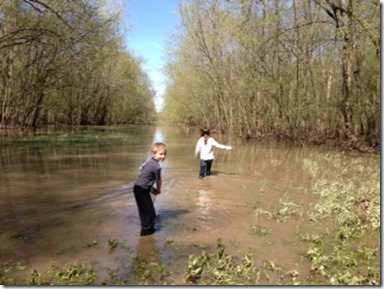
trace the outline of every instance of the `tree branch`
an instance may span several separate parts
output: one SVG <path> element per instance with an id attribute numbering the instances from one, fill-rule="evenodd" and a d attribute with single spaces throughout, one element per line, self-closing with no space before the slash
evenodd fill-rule
<path id="1" fill-rule="evenodd" d="M 54 15 L 68 27 L 72 30 L 75 30 L 72 26 L 68 24 L 68 22 L 63 19 L 60 15 L 60 14 L 55 11 L 55 10 L 45 3 L 39 0 L 22 0 L 26 3 L 30 5 L 36 10 L 40 13 L 43 13 L 43 11 L 38 8 L 33 4 L 30 2 L 36 3 L 42 6 L 46 9 L 53 13 Z"/>

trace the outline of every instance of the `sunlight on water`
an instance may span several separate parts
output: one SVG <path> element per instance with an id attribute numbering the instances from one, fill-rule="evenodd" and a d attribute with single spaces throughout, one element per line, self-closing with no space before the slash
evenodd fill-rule
<path id="1" fill-rule="evenodd" d="M 166 143 L 165 138 L 163 131 L 161 127 L 157 127 L 153 138 L 153 143 L 157 142 L 161 142 Z"/>
<path id="2" fill-rule="evenodd" d="M 197 206 L 197 212 L 196 212 L 199 217 L 199 222 L 208 230 L 211 226 L 210 222 L 212 217 L 211 209 L 212 207 L 212 201 L 210 196 L 210 192 L 209 192 L 205 190 L 199 190 L 198 192 L 199 194 L 197 198 L 196 204 Z"/>

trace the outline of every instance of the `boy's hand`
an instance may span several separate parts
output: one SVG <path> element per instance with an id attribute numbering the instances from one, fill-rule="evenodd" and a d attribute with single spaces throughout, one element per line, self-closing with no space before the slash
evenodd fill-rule
<path id="1" fill-rule="evenodd" d="M 153 187 L 151 189 L 151 193 L 155 195 L 156 195 L 160 194 L 159 190 L 157 188 Z"/>
<path id="2" fill-rule="evenodd" d="M 227 150 L 232 150 L 232 146 L 227 146 Z"/>

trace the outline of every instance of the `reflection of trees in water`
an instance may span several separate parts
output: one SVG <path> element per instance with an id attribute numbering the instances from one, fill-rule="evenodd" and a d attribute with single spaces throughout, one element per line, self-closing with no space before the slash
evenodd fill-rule
<path id="1" fill-rule="evenodd" d="M 215 159 L 216 165 L 219 171 L 224 171 L 230 174 L 236 174 L 254 176 L 260 176 L 273 172 L 274 175 L 283 175 L 295 168 L 295 170 L 302 168 L 301 160 L 316 151 L 310 148 L 303 148 L 273 141 L 259 141 L 253 140 L 249 141 L 241 140 L 237 140 L 232 144 L 234 148 L 230 153 L 222 153 L 218 152 Z"/>
<path id="2" fill-rule="evenodd" d="M 5 173 L 10 172 L 16 168 L 24 172 L 33 172 L 44 173 L 45 170 L 42 151 L 40 147 L 19 147 L 17 148 L 9 146 L 0 147 L 0 160 L 1 170 Z M 4 177 L 5 175 L 4 173 L 0 177 Z"/>

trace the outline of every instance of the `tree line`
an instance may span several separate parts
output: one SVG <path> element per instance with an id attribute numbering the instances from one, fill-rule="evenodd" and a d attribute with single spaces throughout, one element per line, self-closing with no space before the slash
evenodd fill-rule
<path id="1" fill-rule="evenodd" d="M 329 138 L 356 143 L 360 142 L 377 147 L 380 142 L 380 1 L 334 0 L 294 0 L 290 1 L 268 0 L 194 0 L 185 2 L 178 7 L 181 24 L 169 49 L 167 72 L 169 79 L 164 114 L 169 120 L 189 126 L 207 126 L 222 131 L 231 131 L 243 137 L 253 137 L 268 136 L 323 141 Z"/>
<path id="2" fill-rule="evenodd" d="M 151 87 L 148 77 L 141 68 L 141 61 L 125 48 L 121 31 L 122 29 L 118 11 L 114 11 L 100 1 L 78 0 L 74 1 L 64 0 L 1 0 L 0 6 L 0 128 L 17 127 L 37 127 L 51 124 L 60 125 L 99 125 L 142 122 L 152 122 L 156 114 L 153 98 L 155 93 Z"/>

